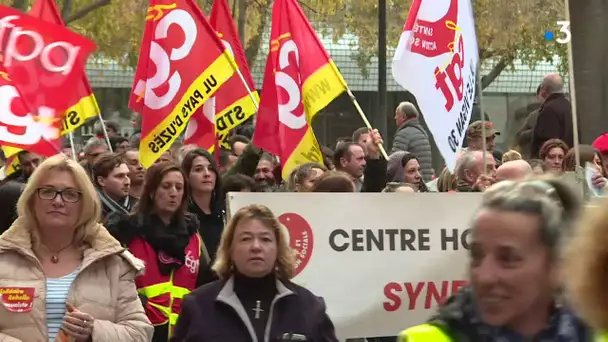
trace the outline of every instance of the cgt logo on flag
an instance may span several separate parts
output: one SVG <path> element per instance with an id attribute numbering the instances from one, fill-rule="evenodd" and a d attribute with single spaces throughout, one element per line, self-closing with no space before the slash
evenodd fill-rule
<path id="1" fill-rule="evenodd" d="M 472 11 L 471 0 L 414 0 L 404 27 L 393 61 L 393 76 L 398 83 L 414 95 L 430 130 L 449 170 L 454 171 L 457 153 L 461 146 L 470 120 L 475 94 L 475 79 L 478 62 L 478 50 Z"/>

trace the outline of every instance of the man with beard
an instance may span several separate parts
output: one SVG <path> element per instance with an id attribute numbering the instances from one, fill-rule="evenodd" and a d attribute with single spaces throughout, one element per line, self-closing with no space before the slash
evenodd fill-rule
<path id="1" fill-rule="evenodd" d="M 133 197 L 129 195 L 130 189 L 129 168 L 124 162 L 121 155 L 109 153 L 101 156 L 93 165 L 93 182 L 97 189 L 102 207 L 102 222 L 111 213 L 129 214 L 137 200 Z"/>
<path id="2" fill-rule="evenodd" d="M 264 153 L 261 157 L 256 168 L 254 175 L 254 179 L 257 185 L 260 192 L 273 192 L 278 190 L 278 185 L 277 178 L 275 174 L 277 163 L 276 159 L 271 154 Z"/>

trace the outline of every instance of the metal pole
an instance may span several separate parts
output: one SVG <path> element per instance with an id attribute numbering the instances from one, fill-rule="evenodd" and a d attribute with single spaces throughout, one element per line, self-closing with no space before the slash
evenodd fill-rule
<path id="1" fill-rule="evenodd" d="M 387 62 L 387 55 L 386 28 L 387 24 L 386 13 L 386 0 L 378 0 L 378 23 L 379 21 L 378 32 L 379 35 L 378 40 L 378 113 L 376 113 L 376 127 L 386 142 L 387 130 Z"/>

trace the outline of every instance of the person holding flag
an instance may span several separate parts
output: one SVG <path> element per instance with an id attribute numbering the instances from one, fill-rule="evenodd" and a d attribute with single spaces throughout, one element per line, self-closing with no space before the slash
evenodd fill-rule
<path id="1" fill-rule="evenodd" d="M 279 157 L 282 165 L 282 178 L 287 182 L 291 173 L 300 165 L 311 162 L 323 164 L 323 157 L 312 127 L 312 122 L 318 113 L 342 93 L 347 92 L 351 95 L 345 81 L 314 31 L 297 1 L 293 0 L 276 0 L 273 5 L 270 47 L 264 76 L 263 91 L 253 139 L 253 143 L 258 147 Z M 351 157 L 350 151 L 346 151 L 344 163 L 348 164 Z M 357 181 L 361 174 L 353 174 L 353 181 Z M 386 175 L 386 164 L 383 165 L 382 174 Z M 373 142 L 382 143 L 379 135 Z M 384 184 L 377 191 L 382 191 Z"/>

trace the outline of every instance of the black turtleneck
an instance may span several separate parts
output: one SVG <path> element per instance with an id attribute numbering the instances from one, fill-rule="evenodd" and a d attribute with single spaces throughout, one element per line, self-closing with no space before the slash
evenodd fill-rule
<path id="1" fill-rule="evenodd" d="M 265 329 L 268 321 L 271 304 L 277 292 L 275 275 L 271 272 L 269 275 L 259 278 L 254 278 L 248 277 L 239 273 L 235 273 L 234 280 L 234 290 L 248 315 L 259 341 L 263 341 Z M 257 308 L 262 309 L 257 311 Z"/>

